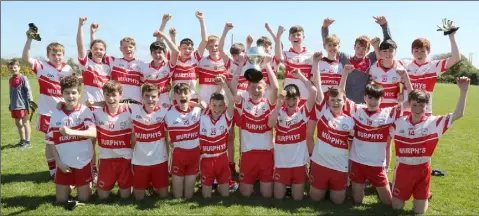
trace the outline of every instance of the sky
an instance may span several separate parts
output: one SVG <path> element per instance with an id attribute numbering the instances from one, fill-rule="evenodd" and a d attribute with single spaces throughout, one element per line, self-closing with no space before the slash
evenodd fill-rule
<path id="1" fill-rule="evenodd" d="M 220 36 L 226 22 L 232 22 L 234 27 L 229 33 L 225 49 L 229 49 L 231 38 L 233 34 L 233 42 L 245 42 L 246 35 L 250 34 L 256 39 L 261 36 L 269 36 L 263 25 L 267 21 L 276 33 L 277 26 L 282 25 L 287 29 L 294 25 L 301 25 L 305 30 L 305 45 L 310 52 L 323 50 L 321 38 L 321 27 L 323 19 L 329 17 L 336 20 L 330 28 L 330 34 L 337 34 L 341 40 L 341 51 L 352 54 L 355 37 L 366 35 L 371 38 L 377 36 L 382 38 L 381 28 L 374 21 L 372 16 L 386 15 L 393 38 L 398 45 L 397 58 L 411 58 L 410 47 L 413 40 L 420 37 L 428 38 L 431 43 L 431 54 L 450 52 L 449 38 L 436 30 L 442 19 L 447 18 L 454 21 L 460 28 L 455 37 L 461 53 L 467 57 L 473 52 L 473 64 L 479 68 L 479 16 L 478 12 L 479 2 L 433 1 L 417 2 L 379 2 L 275 2 L 271 1 L 255 2 L 227 1 L 193 2 L 171 2 L 167 1 L 155 2 L 112 1 L 106 2 L 87 1 L 83 2 L 33 2 L 10 2 L 1 1 L 1 58 L 20 57 L 26 40 L 25 33 L 30 22 L 34 22 L 39 28 L 42 38 L 41 42 L 33 41 L 30 54 L 34 57 L 46 57 L 46 46 L 51 42 L 57 41 L 65 45 L 65 58 L 77 58 L 76 45 L 76 36 L 79 16 L 86 16 L 88 20 L 84 28 L 84 38 L 89 41 L 89 25 L 93 22 L 100 24 L 96 37 L 107 42 L 107 54 L 122 57 L 119 48 L 121 38 L 128 36 L 133 37 L 137 43 L 136 57 L 150 62 L 149 46 L 155 39 L 152 35 L 155 30 L 159 28 L 163 14 L 168 13 L 173 15 L 166 28 L 176 27 L 178 41 L 186 37 L 190 38 L 197 44 L 201 37 L 199 22 L 194 14 L 198 9 L 204 13 L 208 33 Z M 286 32 L 281 39 L 286 48 L 291 46 Z"/>

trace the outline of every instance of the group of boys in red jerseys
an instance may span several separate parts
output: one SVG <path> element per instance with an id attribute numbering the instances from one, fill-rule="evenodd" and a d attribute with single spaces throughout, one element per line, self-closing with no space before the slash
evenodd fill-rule
<path id="1" fill-rule="evenodd" d="M 413 41 L 411 48 L 414 61 L 402 61 L 394 59 L 397 46 L 391 38 L 385 17 L 373 17 L 383 30 L 384 40 L 362 36 L 356 38 L 353 57 L 340 51 L 340 38 L 327 30 L 334 20 L 325 18 L 322 28 L 325 54 L 309 52 L 303 45 L 305 30 L 299 25 L 290 28 L 288 37 L 292 47 L 284 51 L 280 40 L 286 28 L 279 26 L 276 34 L 266 22 L 265 27 L 273 40 L 261 36 L 256 43 L 268 55 L 260 58 L 257 66 L 246 54 L 245 46 L 238 42 L 230 47 L 230 56 L 224 52 L 225 37 L 234 24 L 226 22 L 222 37 L 207 34 L 203 13 L 195 12 L 201 27 L 201 41 L 195 51 L 192 39 L 186 38 L 176 44 L 176 29 L 170 29 L 168 38 L 163 32 L 171 15 L 165 13 L 159 30 L 153 33 L 157 40 L 150 45 L 152 61 L 148 63 L 135 58 L 136 44 L 133 38 L 125 37 L 120 41 L 121 59 L 106 55 L 106 42 L 94 37 L 99 24 L 91 24 L 89 52 L 84 51 L 83 27 L 88 19 L 80 16 L 77 36 L 78 58 L 81 68 L 81 77 L 77 77 L 69 66 L 64 63 L 64 46 L 58 43 L 51 43 L 47 48 L 48 61 L 34 60 L 29 55 L 32 39 L 28 37 L 22 56 L 35 73 L 40 84 L 40 101 L 37 128 L 46 134 L 46 156 L 50 170 L 56 184 L 57 202 L 66 202 L 73 186 L 77 188 L 79 201 L 89 201 L 96 165 L 95 142 L 99 145 L 97 190 L 99 199 L 107 198 L 117 182 L 121 197 L 126 198 L 133 194 L 138 201 L 144 198 L 146 190 L 150 187 L 161 197 L 168 197 L 169 175 L 171 174 L 173 197 L 193 197 L 196 178 L 200 172 L 203 197 L 211 197 L 214 181 L 221 196 L 229 196 L 234 168 L 234 126 L 238 126 L 240 139 L 239 192 L 247 198 L 253 194 L 253 186 L 258 180 L 262 197 L 283 199 L 289 186 L 293 200 L 303 200 L 305 181 L 309 179 L 311 200 L 322 200 L 329 190 L 331 202 L 338 204 L 343 203 L 351 180 L 353 202 L 362 203 L 366 179 L 377 189 L 381 202 L 396 209 L 402 209 L 406 200 L 413 196 L 415 213 L 424 213 L 428 205 L 431 166 L 430 160 L 439 138 L 458 119 L 463 116 L 469 80 L 466 76 L 457 79 L 460 95 L 455 112 L 440 116 L 431 115 L 432 91 L 439 75 L 459 61 L 460 57 L 453 32 L 450 36 L 452 56 L 444 60 L 428 61 L 430 46 L 428 39 L 420 38 Z M 348 76 L 354 73 L 366 74 L 371 78 L 359 100 L 350 100 L 346 93 Z M 391 139 L 395 142 L 396 166 L 391 188 L 387 175 L 391 158 Z M 280 89 L 276 75 L 280 64 L 285 66 L 284 88 Z M 247 71 L 263 74 L 262 80 L 249 79 L 246 75 Z M 82 103 L 78 102 L 82 82 L 84 86 Z M 254 40 L 248 36 L 246 48 L 250 48 Z M 368 54 L 371 44 L 374 50 Z M 202 56 L 206 48 L 208 55 Z"/>

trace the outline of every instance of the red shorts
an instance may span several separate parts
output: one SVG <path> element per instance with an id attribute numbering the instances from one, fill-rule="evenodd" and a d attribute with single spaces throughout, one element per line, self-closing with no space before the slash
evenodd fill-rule
<path id="1" fill-rule="evenodd" d="M 328 189 L 336 191 L 341 191 L 346 189 L 348 184 L 348 173 L 335 170 L 322 166 L 312 161 L 311 162 L 311 169 L 309 181 L 310 185 L 317 189 L 324 190 L 328 190 Z"/>
<path id="2" fill-rule="evenodd" d="M 131 165 L 131 160 L 122 158 L 111 158 L 109 159 L 100 159 L 98 163 L 99 163 L 99 167 L 97 183 L 97 187 L 102 190 L 107 191 L 112 190 L 117 181 L 119 188 L 123 190 L 131 188 L 133 181 L 133 177 Z"/>
<path id="3" fill-rule="evenodd" d="M 387 175 L 384 170 L 383 167 L 378 167 L 370 166 L 358 163 L 354 161 L 350 160 L 350 177 L 351 181 L 352 181 L 359 184 L 365 184 L 366 179 L 368 179 L 372 186 L 377 187 L 383 187 L 389 184 L 388 180 Z"/>
<path id="4" fill-rule="evenodd" d="M 168 165 L 167 161 L 162 163 L 153 165 L 146 166 L 140 165 L 133 165 L 133 188 L 136 190 L 146 190 L 151 183 L 152 187 L 155 189 L 159 189 L 163 188 L 168 187 L 169 182 L 168 175 Z"/>
<path id="5" fill-rule="evenodd" d="M 46 134 L 48 131 L 50 120 L 50 116 L 39 114 L 37 121 L 37 126 L 36 128 L 37 130 Z"/>
<path id="6" fill-rule="evenodd" d="M 260 182 L 267 183 L 273 181 L 274 161 L 274 155 L 272 150 L 252 150 L 247 152 L 242 152 L 240 160 L 240 174 L 239 179 L 241 183 L 250 184 L 254 184 L 258 178 Z"/>
<path id="7" fill-rule="evenodd" d="M 229 166 L 229 160 L 227 154 L 223 153 L 222 155 L 216 157 L 206 158 L 202 158 L 200 163 L 201 167 L 201 184 L 207 186 L 212 186 L 214 179 L 216 179 L 219 184 L 228 184 L 231 179 L 231 174 Z"/>
<path id="8" fill-rule="evenodd" d="M 63 172 L 59 169 L 57 169 L 55 176 L 55 184 L 60 185 L 70 185 L 74 186 L 79 187 L 89 184 L 93 180 L 92 171 L 92 167 L 90 163 L 80 169 L 72 168 L 70 173 L 65 173 Z"/>
<path id="9" fill-rule="evenodd" d="M 393 181 L 392 196 L 395 198 L 406 201 L 413 195 L 414 199 L 419 200 L 424 200 L 428 199 L 430 195 L 429 191 L 431 174 L 431 168 L 429 163 L 422 164 L 418 165 L 411 165 L 403 164 L 398 162 L 394 174 Z"/>
<path id="10" fill-rule="evenodd" d="M 187 176 L 194 175 L 198 174 L 199 170 L 200 153 L 200 149 L 198 145 L 198 147 L 191 149 L 174 148 L 171 154 L 171 165 L 169 171 L 171 175 L 182 176 Z"/>
<path id="11" fill-rule="evenodd" d="M 290 186 L 293 184 L 304 184 L 307 176 L 307 170 L 306 165 L 304 166 L 295 167 L 287 168 L 275 168 L 274 173 L 274 181 L 285 185 Z"/>
<path id="12" fill-rule="evenodd" d="M 22 119 L 29 114 L 28 110 L 24 109 L 22 110 L 12 110 L 11 113 L 11 117 L 15 119 Z"/>

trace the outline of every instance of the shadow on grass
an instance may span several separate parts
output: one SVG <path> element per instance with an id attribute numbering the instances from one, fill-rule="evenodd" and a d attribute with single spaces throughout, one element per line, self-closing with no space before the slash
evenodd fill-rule
<path id="1" fill-rule="evenodd" d="M 2 209 L 9 208 L 24 208 L 24 209 L 10 213 L 9 215 L 16 215 L 30 211 L 36 210 L 40 205 L 49 203 L 54 205 L 55 201 L 55 195 L 48 195 L 46 196 L 19 196 L 7 198 L 3 198 L 1 199 L 2 205 Z"/>
<path id="2" fill-rule="evenodd" d="M 49 171 L 42 171 L 40 172 L 36 172 L 25 174 L 2 174 L 1 179 L 1 184 L 5 184 L 13 182 L 26 182 L 28 181 L 36 183 L 45 183 L 50 181 L 50 178 Z"/>

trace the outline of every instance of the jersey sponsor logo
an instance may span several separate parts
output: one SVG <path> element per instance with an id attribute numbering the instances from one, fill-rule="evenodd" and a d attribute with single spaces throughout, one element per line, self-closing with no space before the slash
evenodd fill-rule
<path id="1" fill-rule="evenodd" d="M 136 132 L 135 134 L 138 139 L 146 140 L 153 139 L 162 138 L 163 136 L 162 132 L 160 131 L 156 131 L 158 132 L 150 133 L 142 133 Z"/>
<path id="2" fill-rule="evenodd" d="M 385 91 L 384 92 L 384 96 L 387 97 L 393 97 L 397 94 L 395 92 Z"/>
<path id="3" fill-rule="evenodd" d="M 198 136 L 198 132 L 194 132 L 192 133 L 188 133 L 177 135 L 176 138 L 179 142 L 180 141 L 184 139 L 188 139 L 195 138 Z"/>
<path id="4" fill-rule="evenodd" d="M 203 128 L 201 130 L 202 133 L 207 133 L 207 129 Z"/>
<path id="5" fill-rule="evenodd" d="M 140 85 L 140 83 L 137 79 L 126 77 L 118 77 L 118 81 L 125 83 L 131 84 Z"/>
<path id="6" fill-rule="evenodd" d="M 418 155 L 422 155 L 422 154 L 426 153 L 427 148 L 399 148 L 399 152 L 402 154 Z"/>
<path id="7" fill-rule="evenodd" d="M 250 130 L 263 130 L 267 129 L 267 126 L 263 124 L 260 125 L 256 124 L 246 123 L 246 128 Z"/>
<path id="8" fill-rule="evenodd" d="M 377 139 L 382 140 L 384 136 L 383 134 L 379 133 L 367 133 L 359 131 L 357 133 L 359 137 L 367 139 Z"/>
<path id="9" fill-rule="evenodd" d="M 66 142 L 72 141 L 70 142 L 77 141 L 83 139 L 82 137 L 76 136 L 70 136 L 66 135 L 68 136 L 59 136 L 59 140 L 61 143 Z"/>
<path id="10" fill-rule="evenodd" d="M 220 145 L 216 145 L 210 146 L 206 145 L 202 146 L 202 151 L 205 152 L 212 152 L 223 151 L 227 149 L 226 146 L 226 144 L 222 144 Z"/>
<path id="11" fill-rule="evenodd" d="M 301 134 L 297 134 L 293 135 L 289 135 L 277 136 L 278 141 L 282 142 L 295 141 L 299 140 L 301 136 L 299 135 Z"/>
<path id="12" fill-rule="evenodd" d="M 54 78 L 55 76 L 53 74 L 49 73 L 48 72 L 46 76 L 49 78 Z"/>
<path id="13" fill-rule="evenodd" d="M 322 79 L 322 84 L 327 85 L 333 85 L 339 83 L 337 80 L 330 80 Z"/>
<path id="14" fill-rule="evenodd" d="M 126 142 L 122 140 L 111 140 L 101 139 L 101 144 L 105 146 L 121 146 L 119 147 L 123 146 L 126 147 Z"/>
<path id="15" fill-rule="evenodd" d="M 413 89 L 417 89 L 424 90 L 426 89 L 426 84 L 422 83 L 412 83 L 412 85 Z"/>
<path id="16" fill-rule="evenodd" d="M 174 76 L 174 78 L 185 78 L 196 79 L 196 74 L 194 73 L 175 73 Z"/>
<path id="17" fill-rule="evenodd" d="M 338 139 L 334 137 L 331 137 L 329 133 L 323 131 L 322 133 L 321 131 L 321 136 L 325 139 L 332 144 L 338 145 L 342 145 L 344 146 L 347 144 L 342 140 Z"/>

